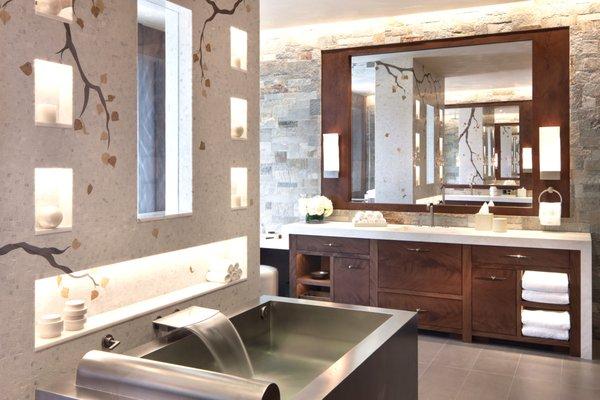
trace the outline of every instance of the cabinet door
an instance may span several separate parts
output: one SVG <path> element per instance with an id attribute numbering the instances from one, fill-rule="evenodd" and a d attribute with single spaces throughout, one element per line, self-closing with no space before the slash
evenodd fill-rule
<path id="1" fill-rule="evenodd" d="M 496 333 L 508 335 L 516 335 L 517 330 L 516 299 L 516 271 L 512 270 L 480 268 L 474 268 L 472 272 L 472 328 L 474 332 L 491 333 Z"/>
<path id="2" fill-rule="evenodd" d="M 349 258 L 334 258 L 333 285 L 333 293 L 334 301 L 338 303 L 361 305 L 369 305 L 369 285 L 370 281 L 369 276 L 369 261 L 365 260 Z"/>

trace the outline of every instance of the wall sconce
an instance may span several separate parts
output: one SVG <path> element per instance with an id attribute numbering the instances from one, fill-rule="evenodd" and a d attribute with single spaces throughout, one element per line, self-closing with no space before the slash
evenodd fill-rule
<path id="1" fill-rule="evenodd" d="M 540 168 L 540 179 L 545 180 L 560 180 L 561 170 L 561 152 L 560 127 L 554 126 L 556 127 L 539 127 L 539 146 Z"/>
<path id="2" fill-rule="evenodd" d="M 323 136 L 323 178 L 339 178 L 340 165 L 339 146 L 339 133 L 324 133 Z"/>
<path id="3" fill-rule="evenodd" d="M 247 71 L 247 32 L 231 26 L 230 32 L 231 38 L 231 68 L 243 71 Z"/>
<path id="4" fill-rule="evenodd" d="M 439 137 L 438 141 L 439 143 L 439 147 L 438 152 L 439 150 L 439 155 L 442 156 L 444 155 L 443 148 L 444 150 L 444 142 L 443 137 Z"/>
<path id="5" fill-rule="evenodd" d="M 36 59 L 34 63 L 35 77 L 34 81 L 35 85 L 35 122 L 36 126 L 62 127 L 67 128 L 72 127 L 73 119 L 73 71 L 72 66 Z"/>
<path id="6" fill-rule="evenodd" d="M 233 167 L 235 168 L 231 168 L 231 209 L 241 209 L 246 208 L 248 204 L 247 195 L 247 168 L 237 168 Z"/>
<path id="7" fill-rule="evenodd" d="M 238 98 L 230 98 L 231 116 L 231 138 L 237 140 L 247 140 L 247 100 Z"/>
<path id="8" fill-rule="evenodd" d="M 522 164 L 523 172 L 526 173 L 531 173 L 532 171 L 533 165 L 532 152 L 532 148 L 530 147 L 525 147 L 523 148 L 522 149 Z"/>
<path id="9" fill-rule="evenodd" d="M 538 198 L 539 206 L 539 219 L 541 225 L 550 226 L 561 226 L 562 201 L 563 201 L 561 194 L 552 187 L 550 187 L 545 190 L 541 192 Z M 559 196 L 560 202 L 542 202 L 541 199 L 542 195 L 546 193 L 552 194 L 555 193 Z"/>
<path id="10" fill-rule="evenodd" d="M 415 186 L 420 186 L 420 181 L 421 183 L 420 176 L 420 167 L 419 165 L 415 165 L 414 170 L 415 168 Z"/>
<path id="11" fill-rule="evenodd" d="M 35 184 L 35 233 L 46 233 L 59 230 L 67 230 L 72 228 L 72 204 L 73 170 L 65 168 L 36 168 L 34 180 Z"/>
<path id="12" fill-rule="evenodd" d="M 444 180 L 444 169 L 443 165 L 439 165 L 439 180 L 442 181 Z"/>

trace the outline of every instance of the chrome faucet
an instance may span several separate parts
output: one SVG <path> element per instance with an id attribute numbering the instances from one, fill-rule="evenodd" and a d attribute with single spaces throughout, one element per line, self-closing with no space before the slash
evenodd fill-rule
<path id="1" fill-rule="evenodd" d="M 189 326 L 211 318 L 219 314 L 218 310 L 194 306 L 193 306 L 181 311 L 177 311 L 174 313 L 165 317 L 160 317 L 153 322 L 153 325 L 157 333 L 162 332 L 169 332 Z"/>
<path id="2" fill-rule="evenodd" d="M 435 217 L 434 204 L 432 203 L 430 203 L 427 207 L 430 217 L 430 227 L 434 227 L 435 225 Z"/>

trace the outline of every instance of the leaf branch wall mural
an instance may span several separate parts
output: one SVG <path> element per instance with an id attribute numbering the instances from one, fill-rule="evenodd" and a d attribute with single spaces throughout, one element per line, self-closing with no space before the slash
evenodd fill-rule
<path id="1" fill-rule="evenodd" d="M 435 93 L 437 106 L 439 103 L 438 93 L 440 89 L 440 80 L 433 77 L 433 75 L 429 72 L 423 72 L 422 76 L 419 78 L 413 67 L 410 68 L 406 67 L 401 67 L 381 61 L 376 61 L 376 71 L 380 66 L 384 67 L 387 72 L 394 79 L 395 87 L 392 89 L 395 93 L 398 89 L 402 91 L 403 96 L 403 100 L 406 99 L 407 89 L 401 84 L 401 80 L 409 80 L 408 75 L 412 75 L 414 80 L 417 93 L 420 98 L 423 98 L 423 94 L 424 90 L 423 85 L 427 84 L 430 85 L 431 91 Z"/>
<path id="2" fill-rule="evenodd" d="M 459 137 L 458 141 L 464 138 L 465 142 L 470 153 L 470 161 L 473 167 L 475 172 L 471 179 L 471 183 L 475 183 L 475 178 L 480 178 L 482 183 L 485 181 L 475 162 L 475 157 L 477 157 L 477 153 L 474 152 L 471 145 L 469 141 L 469 132 L 473 123 L 475 123 L 475 128 L 479 128 L 480 125 L 475 116 L 475 108 L 471 108 L 470 114 L 462 132 Z"/>

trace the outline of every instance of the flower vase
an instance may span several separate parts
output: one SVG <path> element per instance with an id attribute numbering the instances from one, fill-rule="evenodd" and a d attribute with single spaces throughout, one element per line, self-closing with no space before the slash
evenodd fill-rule
<path id="1" fill-rule="evenodd" d="M 312 223 L 314 224 L 323 223 L 324 219 L 324 215 L 314 215 L 306 214 L 306 223 Z"/>

